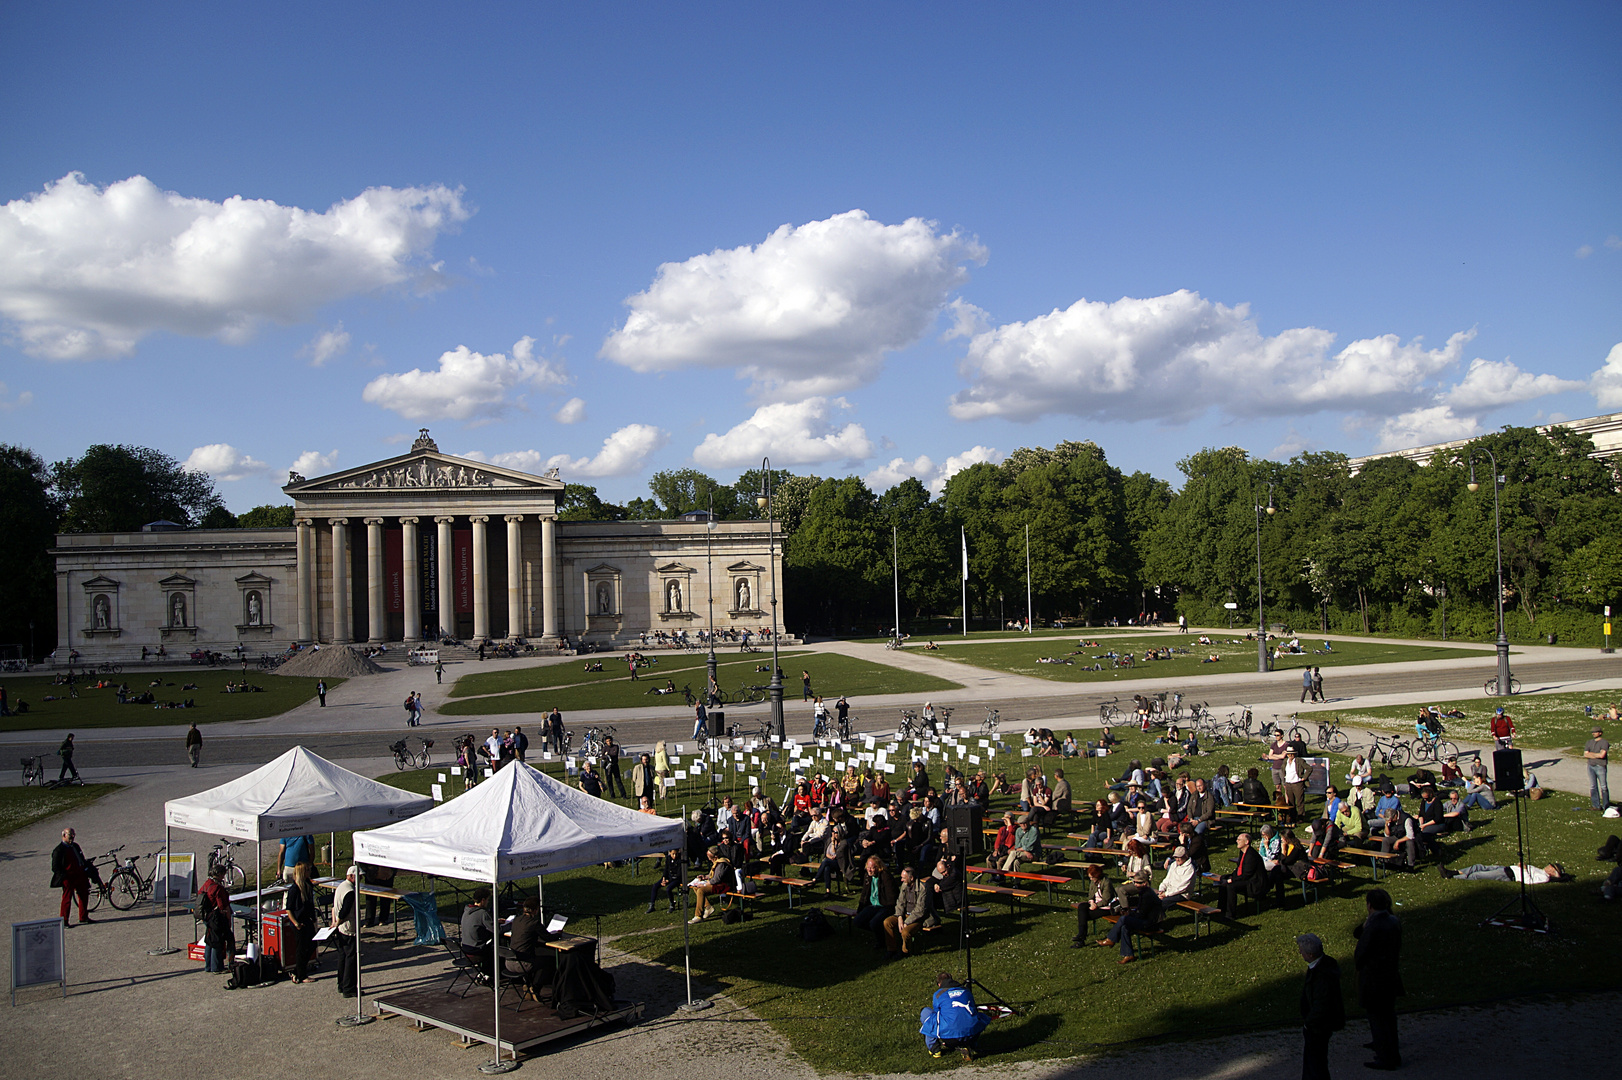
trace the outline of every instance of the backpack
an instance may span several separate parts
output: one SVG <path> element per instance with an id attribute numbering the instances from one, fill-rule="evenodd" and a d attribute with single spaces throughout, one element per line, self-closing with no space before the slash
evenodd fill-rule
<path id="1" fill-rule="evenodd" d="M 1308 867 L 1305 876 L 1305 880 L 1312 883 L 1327 883 L 1330 879 L 1330 873 L 1327 867 L 1312 865 Z"/>
<path id="2" fill-rule="evenodd" d="M 799 935 L 803 941 L 814 942 L 822 940 L 832 935 L 833 929 L 820 909 L 812 908 L 803 914 L 799 928 Z"/>

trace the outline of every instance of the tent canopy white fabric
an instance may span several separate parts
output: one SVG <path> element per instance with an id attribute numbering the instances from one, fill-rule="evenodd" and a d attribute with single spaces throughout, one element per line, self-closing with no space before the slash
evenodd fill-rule
<path id="1" fill-rule="evenodd" d="M 464 794 L 410 820 L 354 834 L 357 861 L 494 884 L 684 847 L 686 833 L 682 822 L 635 811 L 573 789 L 524 764 L 514 762 Z"/>
<path id="2" fill-rule="evenodd" d="M 367 828 L 402 821 L 425 812 L 434 805 L 431 797 L 398 789 L 343 769 L 298 745 L 277 758 L 241 778 L 197 794 L 165 803 L 166 826 L 255 840 Z"/>

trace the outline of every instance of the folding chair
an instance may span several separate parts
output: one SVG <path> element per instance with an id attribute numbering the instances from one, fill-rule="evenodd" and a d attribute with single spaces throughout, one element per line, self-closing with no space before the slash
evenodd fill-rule
<path id="1" fill-rule="evenodd" d="M 459 996 L 465 998 L 466 994 L 479 984 L 482 975 L 474 961 L 468 958 L 462 951 L 459 940 L 454 942 L 447 936 L 443 943 L 449 956 L 453 969 L 453 977 L 446 989 L 446 993 L 451 993 L 459 981 L 466 979 L 469 985 Z"/>

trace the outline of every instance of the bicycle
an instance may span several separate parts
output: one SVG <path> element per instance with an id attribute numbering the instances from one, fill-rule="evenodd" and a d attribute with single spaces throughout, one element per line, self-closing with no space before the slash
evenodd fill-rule
<path id="1" fill-rule="evenodd" d="M 1099 704 L 1099 718 L 1102 726 L 1113 726 L 1119 723 L 1119 719 L 1121 715 L 1121 710 L 1118 704 L 1120 698 L 1115 698 Z"/>
<path id="2" fill-rule="evenodd" d="M 43 786 L 45 782 L 43 760 L 42 756 L 25 756 L 21 758 L 22 771 L 22 781 L 24 786 L 34 785 Z"/>
<path id="3" fill-rule="evenodd" d="M 1397 736 L 1379 736 L 1372 732 L 1368 732 L 1371 739 L 1370 758 L 1378 757 L 1382 764 L 1399 768 L 1407 765 L 1410 759 L 1411 749 L 1407 740 Z"/>
<path id="4" fill-rule="evenodd" d="M 1300 726 L 1298 714 L 1293 714 L 1289 717 L 1293 724 L 1286 735 L 1287 741 L 1305 744 L 1309 734 L 1306 729 Z M 1278 715 L 1274 714 L 1273 728 L 1281 733 L 1284 729 L 1278 723 Z"/>
<path id="5" fill-rule="evenodd" d="M 104 886 L 108 900 L 116 910 L 126 911 L 151 896 L 156 876 L 157 857 L 161 852 L 152 852 L 123 859 Z M 143 876 L 137 864 L 141 859 L 153 859 L 151 874 Z"/>
<path id="6" fill-rule="evenodd" d="M 904 740 L 918 739 L 923 733 L 923 727 L 917 711 L 905 710 L 902 714 L 901 722 L 897 730 L 899 737 Z"/>
<path id="7" fill-rule="evenodd" d="M 1499 696 L 1499 679 L 1495 676 L 1485 681 L 1484 690 L 1488 696 Z M 1521 682 L 1511 674 L 1510 678 L 1509 691 L 1510 695 L 1519 694 L 1521 690 Z"/>
<path id="8" fill-rule="evenodd" d="M 733 738 L 752 738 L 762 740 L 768 740 L 776 734 L 769 719 L 762 718 L 753 722 L 750 726 L 746 727 L 736 723 L 729 725 L 728 734 Z"/>
<path id="9" fill-rule="evenodd" d="M 109 662 L 103 662 L 97 665 L 96 670 L 96 674 L 120 674 L 122 671 L 122 665 L 117 663 Z"/>
<path id="10" fill-rule="evenodd" d="M 222 837 L 209 853 L 208 862 L 210 877 L 218 870 L 224 869 L 227 889 L 230 893 L 242 891 L 246 885 L 246 872 L 234 859 L 234 849 L 246 843 L 246 841 L 235 841 Z"/>
<path id="11" fill-rule="evenodd" d="M 430 750 L 434 744 L 433 740 L 417 739 L 421 746 L 419 750 L 414 752 L 410 749 L 406 738 L 402 738 L 390 747 L 397 770 L 420 769 L 428 767 L 430 757 Z"/>
<path id="12" fill-rule="evenodd" d="M 1459 751 L 1456 744 L 1437 735 L 1433 737 L 1415 738 L 1410 744 L 1414 761 L 1421 762 L 1442 762 L 1451 757 L 1456 757 Z"/>
<path id="13" fill-rule="evenodd" d="M 611 725 L 600 727 L 594 726 L 587 729 L 582 741 L 581 754 L 589 758 L 596 759 L 602 756 L 605 752 L 605 740 L 611 735 L 617 735 L 617 729 Z"/>
<path id="14" fill-rule="evenodd" d="M 848 716 L 841 721 L 835 714 L 827 713 L 817 719 L 813 729 L 813 739 L 836 738 L 849 741 L 850 736 L 850 721 Z"/>
<path id="15" fill-rule="evenodd" d="M 749 704 L 763 702 L 766 698 L 770 687 L 745 684 L 739 688 L 733 698 L 733 704 Z"/>
<path id="16" fill-rule="evenodd" d="M 1249 739 L 1252 734 L 1253 713 L 1249 706 L 1236 702 L 1237 711 L 1229 714 L 1227 721 L 1227 730 L 1230 737 Z"/>
<path id="17" fill-rule="evenodd" d="M 986 735 L 993 735 L 997 733 L 1000 722 L 1000 710 L 987 707 L 985 717 L 980 726 L 980 733 Z"/>
<path id="18" fill-rule="evenodd" d="M 1318 725 L 1316 743 L 1318 747 L 1334 753 L 1344 753 L 1349 747 L 1349 737 L 1340 729 L 1338 715 L 1328 720 L 1321 720 Z"/>

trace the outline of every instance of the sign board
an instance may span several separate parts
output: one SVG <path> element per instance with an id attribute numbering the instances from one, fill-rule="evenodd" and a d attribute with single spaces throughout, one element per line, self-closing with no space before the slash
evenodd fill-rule
<path id="1" fill-rule="evenodd" d="M 1324 795 L 1329 784 L 1329 769 L 1330 759 L 1326 757 L 1309 757 L 1304 760 L 1309 764 L 1311 770 L 1308 778 L 1307 787 L 1307 793 L 1320 796 Z"/>
<path id="2" fill-rule="evenodd" d="M 431 785 L 431 794 L 435 802 L 443 802 L 444 798 L 443 789 L 440 783 L 435 783 Z"/>
<path id="3" fill-rule="evenodd" d="M 152 900 L 153 904 L 161 906 L 165 901 L 165 893 L 169 901 L 184 902 L 190 900 L 195 891 L 195 877 L 196 857 L 194 853 L 184 852 L 158 853 Z"/>
<path id="4" fill-rule="evenodd" d="M 65 954 L 65 921 L 59 917 L 12 923 L 11 997 L 15 1007 L 17 990 L 44 986 L 59 985 L 65 998 L 66 993 Z"/>

